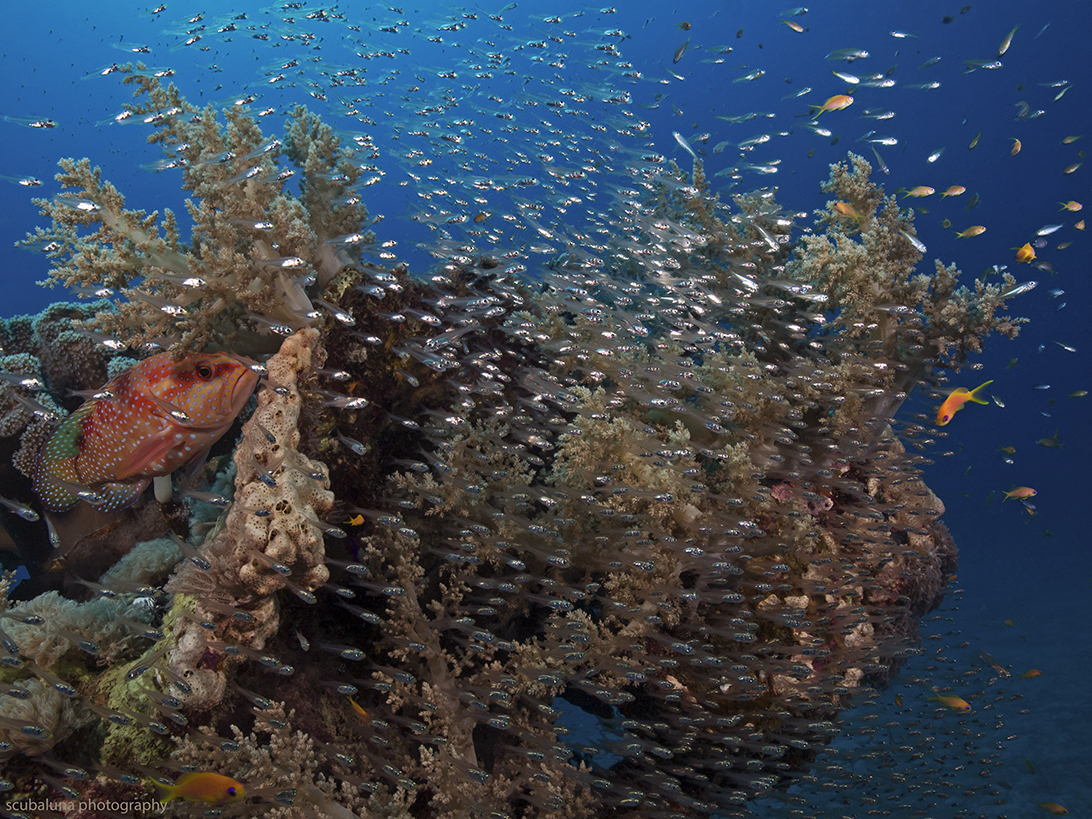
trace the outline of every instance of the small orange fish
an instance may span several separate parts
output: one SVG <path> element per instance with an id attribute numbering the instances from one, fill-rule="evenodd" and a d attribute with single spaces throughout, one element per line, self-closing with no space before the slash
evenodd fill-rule
<path id="1" fill-rule="evenodd" d="M 854 219 L 860 224 L 861 216 L 852 205 L 846 202 L 839 201 L 832 207 L 836 212 Z"/>
<path id="2" fill-rule="evenodd" d="M 960 697 L 953 695 L 941 695 L 934 687 L 933 691 L 936 696 L 928 698 L 929 701 L 937 701 L 949 709 L 959 711 L 971 711 L 971 705 Z"/>
<path id="3" fill-rule="evenodd" d="M 1013 138 L 1013 145 L 1010 154 L 1012 156 L 1016 156 L 1020 151 L 1022 147 L 1021 141 L 1017 138 Z"/>
<path id="4" fill-rule="evenodd" d="M 1002 622 L 1005 626 L 1010 627 L 1014 626 L 1014 622 L 1011 618 L 1006 620 Z"/>
<path id="5" fill-rule="evenodd" d="M 364 721 L 369 723 L 371 722 L 371 718 L 367 711 L 358 704 L 350 697 L 349 699 L 354 715 Z"/>
<path id="6" fill-rule="evenodd" d="M 691 24 L 687 21 L 682 21 L 677 24 L 678 28 L 679 28 L 685 31 L 690 30 Z"/>
<path id="7" fill-rule="evenodd" d="M 190 801 L 203 801 L 207 803 L 235 803 L 245 798 L 245 787 L 235 779 L 220 774 L 209 772 L 195 772 L 185 774 L 172 786 L 165 785 L 152 781 L 162 792 L 162 802 L 168 802 L 176 798 L 180 798 Z"/>
<path id="8" fill-rule="evenodd" d="M 344 521 L 344 523 L 350 525 L 355 526 L 359 526 L 364 524 L 365 520 L 364 515 L 356 514 L 358 515 L 351 516 Z"/>
<path id="9" fill-rule="evenodd" d="M 1085 221 L 1082 219 L 1077 223 L 1073 226 L 1077 229 L 1082 231 L 1085 230 Z"/>
<path id="10" fill-rule="evenodd" d="M 1009 498 L 1024 499 L 1036 496 L 1038 491 L 1029 487 L 1019 486 L 1008 492 L 1004 493 L 1003 502 Z"/>
<path id="11" fill-rule="evenodd" d="M 1016 261 L 1022 263 L 1031 263 L 1036 257 L 1034 249 L 1029 242 L 1019 248 L 1012 248 L 1018 251 L 1017 252 L 1015 258 Z"/>
<path id="12" fill-rule="evenodd" d="M 921 198 L 930 196 L 935 193 L 935 189 L 928 186 L 918 186 L 903 193 L 904 197 L 908 197 Z"/>
<path id="13" fill-rule="evenodd" d="M 994 382 L 990 380 L 980 385 L 973 390 L 960 387 L 953 390 L 939 408 L 936 417 L 937 426 L 943 426 L 950 422 L 955 413 L 961 409 L 967 401 L 985 405 L 989 403 L 978 395 L 979 391 Z"/>
<path id="14" fill-rule="evenodd" d="M 799 24 L 795 22 L 791 21 L 781 20 L 781 23 L 787 26 L 795 32 L 800 33 L 804 33 L 804 28 Z"/>
<path id="15" fill-rule="evenodd" d="M 903 700 L 900 694 L 896 694 L 895 700 L 897 707 L 902 708 L 903 706 Z"/>
<path id="16" fill-rule="evenodd" d="M 980 235 L 986 231 L 986 226 L 976 225 L 970 227 L 963 231 L 957 233 L 957 238 L 972 237 Z"/>
<path id="17" fill-rule="evenodd" d="M 1031 669 L 1020 676 L 1023 678 L 1028 679 L 1037 677 L 1042 675 L 1041 671 L 1037 669 Z"/>
<path id="18" fill-rule="evenodd" d="M 821 106 L 809 106 L 816 111 L 812 119 L 815 119 L 824 112 L 829 111 L 842 110 L 850 106 L 853 102 L 853 97 L 848 95 L 834 95 L 826 100 Z"/>
<path id="19" fill-rule="evenodd" d="M 1037 805 L 1044 810 L 1052 814 L 1059 815 L 1068 815 L 1068 810 L 1059 804 L 1054 802 L 1042 802 L 1036 801 Z"/>
<path id="20" fill-rule="evenodd" d="M 957 196 L 965 193 L 966 189 L 964 186 L 954 185 L 949 187 L 946 191 L 942 193 L 942 198 L 950 196 Z"/>
<path id="21" fill-rule="evenodd" d="M 1077 212 L 1081 210 L 1083 206 L 1082 204 L 1074 200 L 1070 200 L 1066 202 L 1059 202 L 1062 206 L 1061 210 L 1067 210 L 1073 212 Z"/>

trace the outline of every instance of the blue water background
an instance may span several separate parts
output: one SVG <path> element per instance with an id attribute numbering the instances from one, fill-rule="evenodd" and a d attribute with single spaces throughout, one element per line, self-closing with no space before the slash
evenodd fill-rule
<path id="1" fill-rule="evenodd" d="M 317 102 L 302 89 L 274 89 L 264 72 L 281 57 L 350 63 L 354 51 L 341 43 L 342 23 L 327 22 L 321 50 L 206 34 L 207 51 L 178 46 L 186 37 L 164 30 L 207 8 L 192 2 L 169 2 L 167 11 L 153 16 L 152 4 L 8 3 L 0 46 L 0 114 L 54 119 L 59 127 L 43 131 L 1 121 L 0 175 L 37 175 L 46 185 L 30 190 L 0 180 L 0 270 L 4 316 L 33 312 L 67 295 L 35 286 L 47 274 L 46 258 L 12 246 L 42 220 L 29 197 L 56 193 L 55 164 L 60 156 L 88 157 L 125 193 L 129 207 L 183 210 L 177 175 L 139 170 L 161 154 L 146 143 L 142 126 L 97 125 L 120 111 L 129 94 L 115 76 L 95 76 L 105 66 L 131 58 L 115 44 L 146 43 L 154 49 L 145 62 L 176 69 L 175 81 L 192 102 L 224 101 L 254 87 L 267 95 L 253 106 L 276 105 L 279 114 L 262 121 L 267 135 L 279 131 L 288 102 L 305 101 L 336 127 L 373 134 L 387 178 L 366 193 L 369 210 L 386 215 L 379 238 L 399 238 L 399 254 L 423 271 L 428 258 L 413 246 L 430 234 L 405 218 L 422 206 L 405 187 L 392 125 L 413 120 L 396 87 L 460 62 L 492 37 L 522 74 L 502 79 L 517 118 L 534 116 L 518 104 L 521 88 L 603 81 L 601 73 L 570 61 L 561 80 L 546 82 L 553 70 L 527 61 L 521 45 L 558 28 L 542 21 L 549 14 L 567 15 L 560 28 L 577 30 L 585 41 L 619 41 L 602 33 L 617 28 L 629 34 L 617 47 L 645 78 L 629 86 L 634 116 L 649 121 L 655 149 L 689 168 L 689 159 L 671 135 L 711 134 L 701 149 L 710 175 L 741 160 L 735 147 L 713 156 L 713 146 L 726 138 L 738 143 L 764 132 L 791 131 L 743 154 L 743 162 L 781 161 L 777 175 L 746 175 L 736 191 L 776 184 L 780 204 L 793 211 L 812 211 L 827 202 L 819 190 L 829 165 L 853 149 L 872 162 L 872 152 L 857 138 L 870 129 L 899 138 L 896 148 L 879 147 L 891 176 L 874 175 L 889 190 L 931 185 L 938 195 L 910 202 L 928 209 L 915 222 L 929 253 L 920 270 L 929 272 L 935 258 L 958 265 L 967 283 L 994 264 L 1007 264 L 1019 281 L 1037 280 L 1036 289 L 1010 303 L 1014 313 L 1032 318 L 1015 342 L 996 337 L 949 386 L 973 387 L 988 379 L 1003 405 L 967 406 L 938 438 L 925 479 L 948 507 L 945 519 L 961 550 L 959 575 L 941 619 L 926 624 L 938 637 L 926 649 L 970 643 L 930 676 L 984 703 L 987 675 L 962 678 L 981 648 L 1015 672 L 1039 668 L 1043 676 L 996 684 L 1024 697 L 995 705 L 1007 806 L 975 806 L 987 815 L 1034 816 L 1036 799 L 1061 802 L 1074 815 L 1092 815 L 1092 773 L 1087 745 L 1092 718 L 1088 682 L 1092 669 L 1092 538 L 1088 530 L 1091 397 L 1069 398 L 1074 391 L 1092 389 L 1088 236 L 1072 226 L 1090 212 L 1059 212 L 1059 202 L 1074 199 L 1092 207 L 1088 164 L 1064 175 L 1092 144 L 1092 72 L 1085 54 L 1092 18 L 1087 2 L 974 2 L 965 14 L 957 2 L 820 2 L 792 21 L 807 27 L 802 35 L 779 23 L 782 6 L 763 2 L 711 2 L 679 4 L 624 2 L 611 15 L 575 2 L 521 3 L 503 16 L 513 31 L 497 31 L 485 14 L 501 9 L 418 3 L 397 15 L 426 30 L 449 14 L 478 13 L 479 19 L 436 44 L 411 31 L 361 33 L 374 45 L 411 51 L 368 64 L 371 126 L 362 126 L 333 101 Z M 839 138 L 836 144 L 801 127 L 809 106 L 850 88 L 830 71 L 861 75 L 888 71 L 895 87 L 856 90 L 854 106 L 818 119 Z M 1037 253 L 1056 273 L 1014 263 L 1014 251 L 1051 223 L 1064 224 Z M 1005 34 L 1020 24 L 1001 69 L 962 74 L 964 59 L 993 59 Z M 505 164 L 523 136 L 504 141 L 479 137 L 469 141 Z M 999 494 L 1017 484 L 1036 487 L 1035 516 Z M 883 713 L 882 720 L 907 720 L 915 707 L 933 714 L 919 689 L 903 686 L 910 708 Z M 823 60 L 833 48 L 866 48 L 871 56 L 851 64 Z M 776 117 L 732 125 L 715 117 L 774 111 Z M 917 396 L 904 413 L 934 413 L 936 396 Z M 886 123 L 858 117 L 866 107 L 898 112 Z M 958 239 L 953 229 L 986 225 L 983 236 Z M 1021 99 L 1042 117 L 1016 120 Z M 939 193 L 955 183 L 968 193 L 941 201 Z M 1035 443 L 1056 433 L 1063 448 L 1050 450 Z M 257 22 L 263 6 L 234 3 Z M 757 67 L 766 73 L 756 81 L 732 82 Z M 1060 88 L 1043 85 L 1065 79 L 1073 86 L 1055 103 Z M 401 73 L 387 86 L 372 81 L 389 70 Z M 1012 465 L 1003 462 L 999 447 L 1015 446 Z M 922 673 L 927 657 L 909 664 L 905 674 Z M 906 86 L 935 80 L 941 88 L 920 91 Z M 688 37 L 691 43 L 676 66 L 671 57 Z M 805 86 L 815 89 L 803 99 L 782 99 Z M 375 6 L 375 18 L 391 18 L 390 6 Z M 904 30 L 918 38 L 895 39 L 890 30 Z M 971 194 L 981 197 L 976 210 L 966 210 Z M 946 149 L 935 164 L 925 160 L 940 147 Z M 1019 155 L 1009 155 L 1015 137 L 1023 143 Z M 341 9 L 365 22 L 373 12 L 353 12 Z M 732 46 L 731 54 L 716 54 L 712 46 Z M 712 177 L 727 195 L 729 179 Z M 1064 146 L 1068 134 L 1084 138 Z"/>

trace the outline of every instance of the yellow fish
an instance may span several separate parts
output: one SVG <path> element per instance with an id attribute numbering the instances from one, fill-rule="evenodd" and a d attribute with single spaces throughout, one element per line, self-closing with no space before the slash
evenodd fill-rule
<path id="1" fill-rule="evenodd" d="M 1015 258 L 1016 261 L 1022 263 L 1031 263 L 1036 257 L 1034 249 L 1029 242 L 1019 248 L 1014 248 L 1017 252 Z"/>
<path id="2" fill-rule="evenodd" d="M 1038 491 L 1029 487 L 1019 486 L 1021 487 L 1016 487 L 1012 490 L 1004 493 L 1003 501 L 1011 497 L 1018 499 L 1024 499 L 1036 496 Z"/>
<path id="3" fill-rule="evenodd" d="M 1036 803 L 1039 807 L 1048 812 L 1057 815 L 1068 815 L 1068 810 L 1064 807 L 1057 803 L 1051 802 L 1042 802 L 1036 801 Z"/>
<path id="4" fill-rule="evenodd" d="M 1063 207 L 1059 210 L 1067 210 L 1073 212 L 1077 212 L 1081 210 L 1083 206 L 1082 204 L 1074 200 L 1070 200 L 1066 202 L 1059 202 Z"/>
<path id="5" fill-rule="evenodd" d="M 972 237 L 980 235 L 986 231 L 986 226 L 976 225 L 968 228 L 963 231 L 957 233 L 957 238 Z"/>
<path id="6" fill-rule="evenodd" d="M 230 777 L 210 772 L 196 772 L 184 774 L 172 787 L 152 781 L 162 792 L 162 802 L 168 802 L 176 798 L 180 798 L 190 801 L 203 801 L 207 803 L 235 803 L 245 798 L 245 788 L 242 783 Z"/>
<path id="7" fill-rule="evenodd" d="M 832 207 L 835 211 L 841 214 L 852 218 L 860 223 L 861 219 L 860 215 L 852 205 L 846 202 L 839 201 Z"/>
<path id="8" fill-rule="evenodd" d="M 963 194 L 966 190 L 965 186 L 954 185 L 949 187 L 946 191 L 942 193 L 942 198 L 950 196 L 957 196 Z"/>
<path id="9" fill-rule="evenodd" d="M 1023 678 L 1029 679 L 1036 677 L 1041 676 L 1042 672 L 1037 669 L 1031 669 L 1020 676 Z"/>
<path id="10" fill-rule="evenodd" d="M 997 56 L 999 57 L 1004 55 L 1010 47 L 1013 37 L 1020 26 L 1017 25 L 1006 35 L 999 48 Z"/>
<path id="11" fill-rule="evenodd" d="M 371 718 L 367 711 L 358 704 L 350 697 L 349 699 L 354 715 L 366 722 L 371 722 Z"/>
<path id="12" fill-rule="evenodd" d="M 971 705 L 960 697 L 953 695 L 941 695 L 934 687 L 933 691 L 936 696 L 927 699 L 931 701 L 937 701 L 949 709 L 959 711 L 971 711 Z"/>
<path id="13" fill-rule="evenodd" d="M 973 390 L 960 387 L 953 390 L 939 408 L 936 417 L 937 426 L 943 426 L 950 422 L 955 413 L 960 410 L 967 401 L 985 405 L 989 403 L 978 395 L 979 391 L 994 382 L 990 380 L 980 385 Z"/>
<path id="14" fill-rule="evenodd" d="M 1022 147 L 1021 141 L 1017 138 L 1013 138 L 1013 145 L 1009 155 L 1016 156 L 1020 151 Z"/>
<path id="15" fill-rule="evenodd" d="M 826 100 L 821 106 L 809 106 L 813 109 L 816 109 L 813 119 L 817 118 L 822 113 L 826 111 L 842 110 L 850 106 L 853 102 L 853 97 L 848 95 L 834 95 Z"/>
<path id="16" fill-rule="evenodd" d="M 920 198 L 927 197 L 935 193 L 935 189 L 928 186 L 918 186 L 910 190 L 905 191 L 903 195 L 909 197 Z"/>

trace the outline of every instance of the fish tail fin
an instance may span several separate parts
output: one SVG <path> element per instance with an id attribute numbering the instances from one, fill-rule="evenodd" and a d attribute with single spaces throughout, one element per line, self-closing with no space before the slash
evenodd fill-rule
<path id="1" fill-rule="evenodd" d="M 980 390 L 993 383 L 993 379 L 980 385 L 970 392 L 966 400 L 981 404 L 989 404 L 988 400 L 981 398 L 978 394 Z"/>
<path id="2" fill-rule="evenodd" d="M 175 787 L 161 783 L 154 779 L 148 777 L 147 782 L 157 790 L 160 802 L 166 804 L 179 796 Z"/>

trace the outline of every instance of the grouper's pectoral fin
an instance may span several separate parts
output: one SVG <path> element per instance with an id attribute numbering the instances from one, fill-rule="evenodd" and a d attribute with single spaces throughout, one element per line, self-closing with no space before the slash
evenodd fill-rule
<path id="1" fill-rule="evenodd" d="M 129 479 L 133 476 L 145 471 L 150 464 L 158 463 L 173 449 L 179 445 L 171 429 L 166 429 L 147 437 L 131 450 L 123 455 L 114 472 L 114 476 L 124 479 Z"/>
<path id="2" fill-rule="evenodd" d="M 142 477 L 124 481 L 114 481 L 98 485 L 94 488 L 96 493 L 104 500 L 94 505 L 101 512 L 109 513 L 121 511 L 133 504 L 150 483 L 150 479 Z"/>

